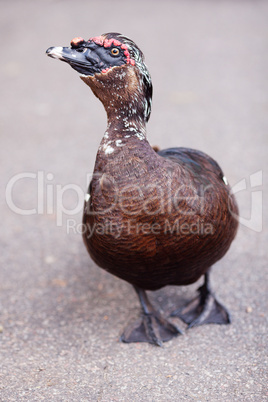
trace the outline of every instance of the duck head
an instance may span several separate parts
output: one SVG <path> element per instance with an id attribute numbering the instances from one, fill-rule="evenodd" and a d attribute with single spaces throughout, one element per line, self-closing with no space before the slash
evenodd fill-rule
<path id="1" fill-rule="evenodd" d="M 109 117 L 121 111 L 122 118 L 125 114 L 132 115 L 137 115 L 146 122 L 149 120 L 151 110 L 152 88 L 151 77 L 145 64 L 143 54 L 136 44 L 128 38 L 118 33 L 108 33 L 100 36 L 91 38 L 87 41 L 80 37 L 74 38 L 71 42 L 69 47 L 50 47 L 46 52 L 48 56 L 61 60 L 69 64 L 72 68 L 78 72 L 82 80 L 91 88 L 93 92 L 102 102 Z"/>

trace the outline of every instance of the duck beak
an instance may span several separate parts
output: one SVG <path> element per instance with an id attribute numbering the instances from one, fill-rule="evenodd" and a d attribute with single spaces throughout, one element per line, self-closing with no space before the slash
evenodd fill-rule
<path id="1" fill-rule="evenodd" d="M 64 61 L 69 63 L 75 59 L 76 59 L 79 54 L 76 50 L 69 47 L 51 47 L 46 50 L 46 54 L 50 57 Z M 83 58 L 81 57 L 81 59 L 85 59 Z"/>
<path id="2" fill-rule="evenodd" d="M 93 75 L 97 72 L 96 65 L 96 59 L 90 55 L 91 51 L 90 49 L 85 49 L 85 52 L 78 52 L 77 49 L 70 47 L 51 47 L 46 50 L 46 54 L 50 57 L 66 62 L 73 68 L 81 74 L 88 75 Z"/>
<path id="3" fill-rule="evenodd" d="M 46 54 L 50 57 L 62 60 L 64 60 L 63 57 L 63 49 L 67 49 L 66 48 L 60 47 L 51 47 L 46 50 Z"/>

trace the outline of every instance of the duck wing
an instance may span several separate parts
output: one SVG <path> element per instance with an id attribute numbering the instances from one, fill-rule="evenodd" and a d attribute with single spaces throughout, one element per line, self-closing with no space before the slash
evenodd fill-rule
<path id="1" fill-rule="evenodd" d="M 157 150 L 157 154 L 178 164 L 191 175 L 195 183 L 198 184 L 208 185 L 211 181 L 212 177 L 217 179 L 221 182 L 227 183 L 226 179 L 222 170 L 216 161 L 212 158 L 206 154 L 200 151 L 188 148 L 178 147 L 180 148 L 170 148 L 158 151 Z"/>

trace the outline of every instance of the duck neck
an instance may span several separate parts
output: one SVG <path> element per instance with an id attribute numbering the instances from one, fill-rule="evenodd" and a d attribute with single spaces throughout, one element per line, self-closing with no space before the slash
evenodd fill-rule
<path id="1" fill-rule="evenodd" d="M 150 111 L 151 90 L 145 90 L 143 79 L 138 69 L 130 68 L 126 64 L 110 70 L 104 75 L 99 76 L 98 73 L 92 77 L 81 77 L 84 82 L 89 85 L 93 92 L 99 99 L 102 103 L 106 111 L 108 120 L 107 129 L 104 136 L 104 140 L 120 139 L 132 137 L 136 137 L 142 140 L 146 140 L 146 123 L 149 117 Z M 146 97 L 147 92 L 150 94 Z"/>
<path id="2" fill-rule="evenodd" d="M 125 150 L 126 146 L 131 142 L 131 143 L 135 142 L 137 147 L 140 142 L 146 142 L 146 131 L 145 122 L 140 121 L 140 119 L 131 119 L 127 116 L 120 118 L 114 117 L 110 118 L 108 116 L 108 121 L 107 128 L 102 139 L 101 143 L 99 148 L 98 155 L 107 158 L 113 157 L 116 154 L 122 150 Z"/>
<path id="3" fill-rule="evenodd" d="M 131 137 L 136 137 L 141 140 L 146 139 L 146 124 L 144 120 L 139 116 L 135 116 L 127 114 L 118 113 L 116 114 L 108 115 L 107 124 L 107 128 L 105 134 L 107 138 L 107 134 L 111 140 L 113 138 L 118 139 L 122 139 L 126 138 L 127 139 Z"/>

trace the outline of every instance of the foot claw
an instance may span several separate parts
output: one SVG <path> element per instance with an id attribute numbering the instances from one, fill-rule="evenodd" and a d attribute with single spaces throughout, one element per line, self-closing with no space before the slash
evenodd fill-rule
<path id="1" fill-rule="evenodd" d="M 142 315 L 135 323 L 128 326 L 122 335 L 120 339 L 123 342 L 129 343 L 134 342 L 148 342 L 154 344 L 158 346 L 162 346 L 162 343 L 165 342 L 182 333 L 176 326 L 163 317 L 161 315 L 151 304 L 144 290 L 137 287 L 134 287 L 139 297 L 142 309 Z"/>
<path id="2" fill-rule="evenodd" d="M 148 342 L 153 344 L 157 346 L 162 346 L 163 342 L 165 342 L 182 333 L 177 327 L 165 319 L 155 312 L 154 314 L 144 314 L 133 324 L 128 326 L 122 335 L 120 339 L 121 341 L 126 343 L 137 342 Z"/>
<path id="3" fill-rule="evenodd" d="M 184 308 L 174 311 L 170 316 L 176 316 L 188 324 L 188 328 L 205 324 L 213 323 L 218 324 L 228 324 L 231 322 L 229 313 L 225 307 L 217 301 L 213 294 L 202 287 L 198 289 L 200 294 L 200 295 L 187 304 Z"/>

